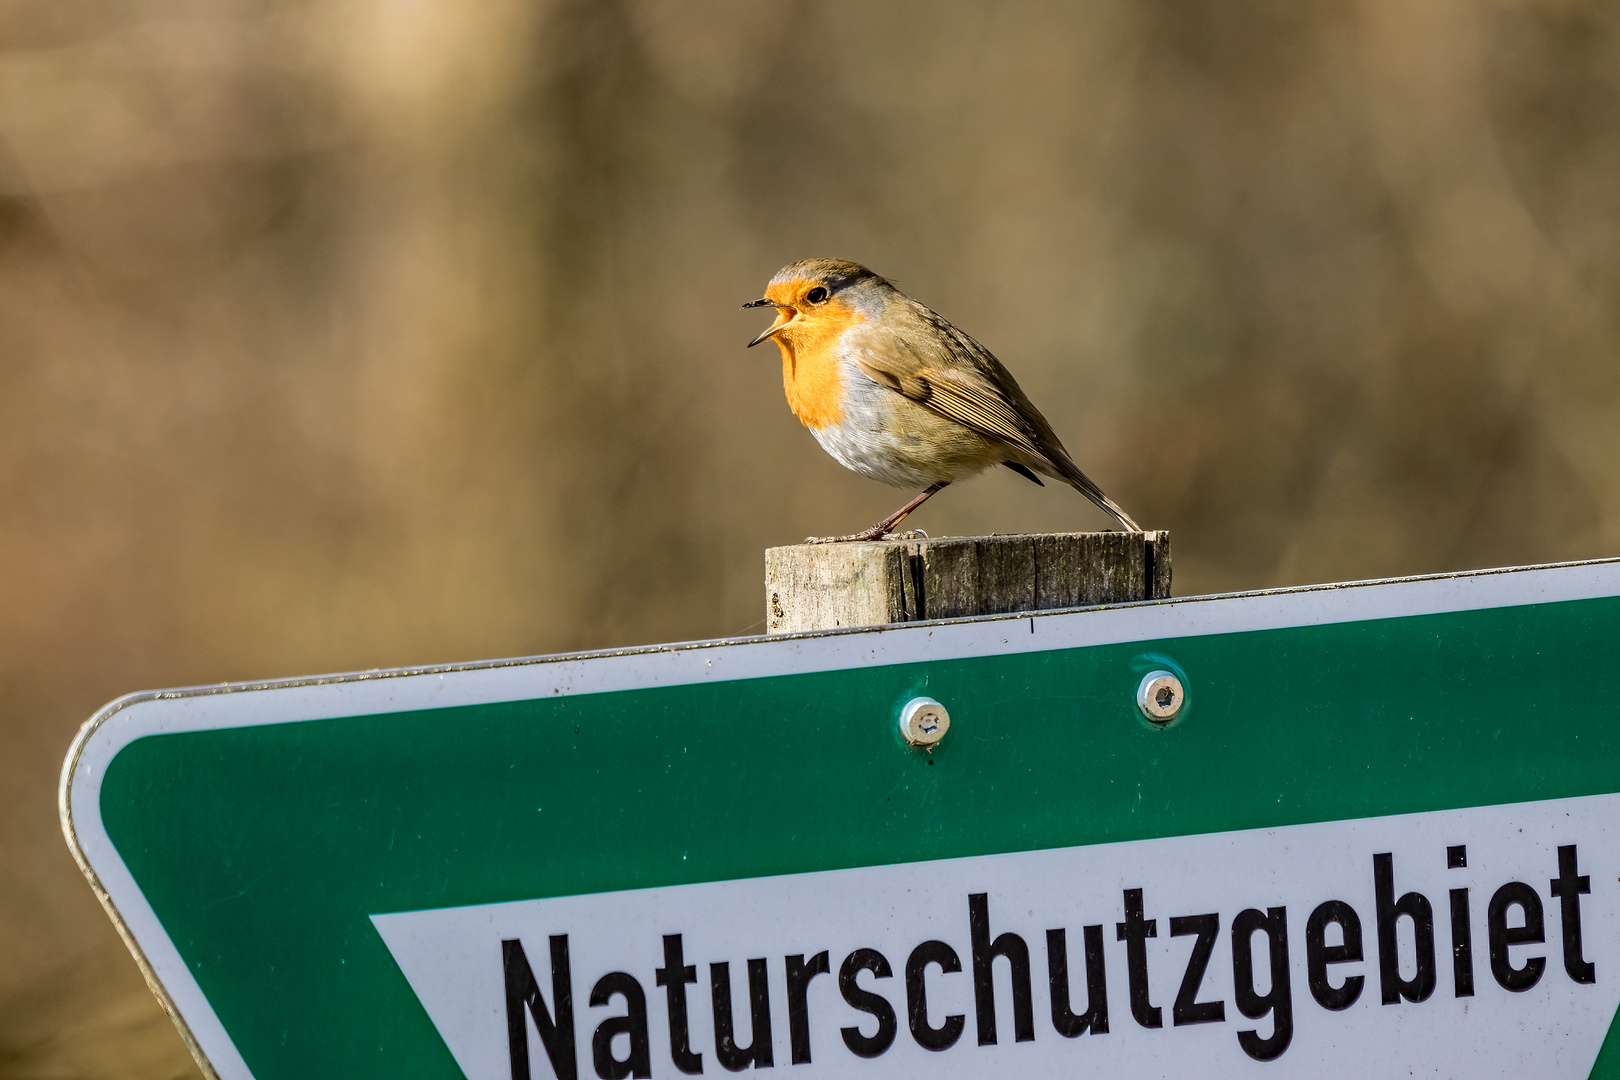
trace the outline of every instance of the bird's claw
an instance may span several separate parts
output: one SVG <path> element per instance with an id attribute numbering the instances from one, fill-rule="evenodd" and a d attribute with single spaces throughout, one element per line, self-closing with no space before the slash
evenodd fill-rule
<path id="1" fill-rule="evenodd" d="M 853 542 L 867 542 L 884 540 L 891 541 L 902 541 L 928 539 L 928 535 L 924 530 L 914 529 L 897 532 L 891 532 L 869 529 L 859 533 L 834 537 L 806 537 L 803 544 L 823 544 Z"/>

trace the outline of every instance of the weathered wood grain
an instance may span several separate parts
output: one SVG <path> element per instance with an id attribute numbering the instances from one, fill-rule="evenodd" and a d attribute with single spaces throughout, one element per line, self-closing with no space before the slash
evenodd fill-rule
<path id="1" fill-rule="evenodd" d="M 1117 603 L 1169 597 L 1171 584 L 1170 534 L 1159 531 L 1140 534 L 1117 532 L 1038 534 L 788 546 L 766 550 L 767 627 L 772 634 Z"/>

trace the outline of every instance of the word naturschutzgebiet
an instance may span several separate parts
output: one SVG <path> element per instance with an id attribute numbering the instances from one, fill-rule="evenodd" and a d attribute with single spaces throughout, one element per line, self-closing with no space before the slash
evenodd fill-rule
<path id="1" fill-rule="evenodd" d="M 1397 1044 L 1418 1015 L 1434 1039 L 1488 1043 L 1495 1025 L 1549 1008 L 1603 1005 L 1595 991 L 1601 959 L 1588 944 L 1591 921 L 1612 924 L 1616 893 L 1586 872 L 1595 846 L 1576 822 L 1600 797 L 1160 840 L 376 916 L 373 921 L 441 1031 L 468 1033 L 455 1052 L 471 1077 L 712 1075 L 786 1065 L 852 1075 L 872 1059 L 966 1059 L 999 1047 L 1030 1065 L 1111 1058 L 1109 1043 L 1135 1056 L 1199 1031 L 1225 1031 L 1226 1052 L 1269 1063 L 1306 1038 L 1316 1053 L 1367 1025 L 1386 1026 Z"/>

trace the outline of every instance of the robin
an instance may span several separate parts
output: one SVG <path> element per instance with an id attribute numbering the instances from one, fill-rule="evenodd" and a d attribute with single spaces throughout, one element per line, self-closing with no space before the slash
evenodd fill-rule
<path id="1" fill-rule="evenodd" d="M 809 538 L 809 543 L 882 540 L 925 501 L 951 483 L 1000 464 L 1043 487 L 1041 475 L 1068 483 L 1134 533 L 1143 530 L 1075 465 L 1048 423 L 1003 365 L 989 351 L 938 314 L 900 292 L 890 282 L 857 263 L 830 259 L 810 259 L 787 265 L 770 280 L 763 297 L 742 308 L 775 307 L 777 320 L 747 346 L 773 338 L 782 353 L 785 393 L 791 409 L 828 453 L 850 470 L 898 487 L 923 488 L 921 493 L 892 514 L 862 532 L 843 537 Z"/>

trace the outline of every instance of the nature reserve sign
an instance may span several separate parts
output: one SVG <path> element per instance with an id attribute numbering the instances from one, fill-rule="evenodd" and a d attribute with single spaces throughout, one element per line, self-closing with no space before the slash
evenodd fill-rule
<path id="1" fill-rule="evenodd" d="M 85 726 L 63 769 L 63 822 L 82 865 L 210 1068 L 223 1077 L 679 1078 L 769 1069 L 792 1077 L 1587 1077 L 1620 1077 L 1620 774 L 1620 562 L 1602 562 L 1009 617 L 137 695 L 112 703 Z M 907 745 L 896 719 L 923 695 L 949 710 L 947 733 L 927 750 Z M 1172 716 L 1137 698 L 1154 676 L 1182 689 Z"/>

